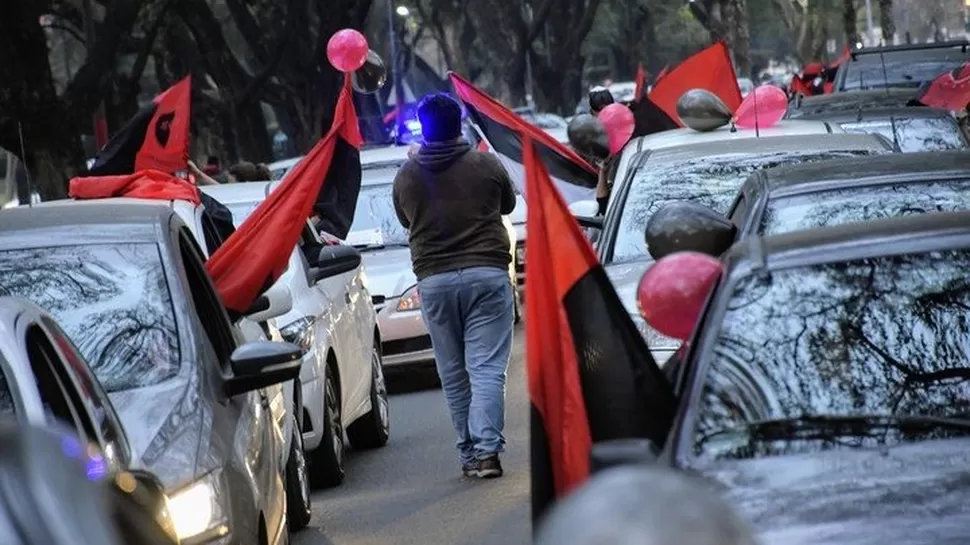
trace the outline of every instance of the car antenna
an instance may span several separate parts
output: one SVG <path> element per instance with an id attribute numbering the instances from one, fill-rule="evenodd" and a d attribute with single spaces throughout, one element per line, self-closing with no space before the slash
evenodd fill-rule
<path id="1" fill-rule="evenodd" d="M 756 138 L 760 138 L 759 118 L 758 109 L 758 101 L 757 96 L 756 89 L 752 89 L 751 93 L 753 96 L 754 105 L 755 125 Z"/>
<path id="2" fill-rule="evenodd" d="M 21 158 L 23 163 L 25 176 L 27 185 L 27 190 L 28 208 L 32 208 L 33 194 L 33 186 L 29 169 L 27 165 L 27 159 L 25 141 L 22 127 L 22 123 L 18 120 L 18 133 L 21 150 Z"/>
<path id="3" fill-rule="evenodd" d="M 891 100 L 891 95 L 889 89 L 888 73 L 884 56 L 884 51 L 880 49 L 879 54 L 884 80 L 884 88 L 887 99 Z M 893 137 L 894 152 L 900 152 L 902 151 L 900 146 L 894 114 L 890 114 L 890 120 Z"/>

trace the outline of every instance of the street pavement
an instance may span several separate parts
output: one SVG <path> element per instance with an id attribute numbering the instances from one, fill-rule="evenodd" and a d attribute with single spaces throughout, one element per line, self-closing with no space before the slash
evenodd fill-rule
<path id="1" fill-rule="evenodd" d="M 392 388 L 412 390 L 391 396 L 391 436 L 387 447 L 369 452 L 348 452 L 346 464 L 347 476 L 340 487 L 314 493 L 312 526 L 292 536 L 292 545 L 459 545 L 526 544 L 532 541 L 529 517 L 529 411 L 524 364 L 524 330 L 518 326 L 508 375 L 506 436 L 508 450 L 503 456 L 504 478 L 484 481 L 462 478 L 454 445 L 454 435 L 441 390 L 432 384 L 434 371 L 418 373 L 419 377 L 393 377 Z"/>

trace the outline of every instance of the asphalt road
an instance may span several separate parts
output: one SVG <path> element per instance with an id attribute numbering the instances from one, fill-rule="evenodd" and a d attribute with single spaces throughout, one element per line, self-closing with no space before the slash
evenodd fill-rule
<path id="1" fill-rule="evenodd" d="M 420 377 L 396 377 L 391 383 L 393 389 L 409 391 L 391 396 L 391 437 L 387 446 L 374 452 L 348 452 L 345 482 L 339 487 L 314 493 L 312 526 L 293 536 L 292 545 L 514 545 L 530 543 L 529 499 L 528 404 L 524 366 L 524 330 L 518 327 L 508 376 L 506 437 L 508 448 L 502 460 L 506 475 L 499 479 L 485 481 L 462 478 L 454 446 L 454 435 L 441 390 L 430 384 L 434 373 L 419 373 Z"/>

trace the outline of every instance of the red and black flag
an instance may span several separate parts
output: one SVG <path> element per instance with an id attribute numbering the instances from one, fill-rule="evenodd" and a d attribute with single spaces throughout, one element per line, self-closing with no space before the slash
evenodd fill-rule
<path id="1" fill-rule="evenodd" d="M 658 445 L 664 444 L 674 413 L 675 401 L 668 383 L 610 283 L 587 238 L 570 213 L 562 196 L 556 191 L 538 151 L 529 139 L 525 139 L 523 153 L 527 193 L 529 197 L 526 296 L 526 348 L 531 414 L 532 511 L 534 522 L 558 499 L 588 478 L 590 449 L 593 443 L 624 438 L 648 438 Z"/>
<path id="2" fill-rule="evenodd" d="M 950 71 L 944 73 L 921 87 L 913 104 L 956 111 L 962 110 L 970 105 L 970 63 L 964 63 Z"/>
<path id="3" fill-rule="evenodd" d="M 69 197 L 76 199 L 98 199 L 119 197 L 160 200 L 184 200 L 198 205 L 201 201 L 200 193 L 195 185 L 170 173 L 154 170 L 144 170 L 132 174 L 90 177 L 77 177 L 70 180 L 69 187 Z"/>
<path id="4" fill-rule="evenodd" d="M 112 137 L 98 155 L 88 174 L 92 176 L 126 175 L 143 170 L 156 170 L 169 173 L 187 170 L 191 108 L 191 76 L 183 79 L 153 99 L 151 104 L 142 109 L 120 130 Z"/>
<path id="5" fill-rule="evenodd" d="M 356 152 L 362 143 L 358 121 L 353 102 L 350 75 L 346 75 L 344 85 L 339 96 L 330 129 L 324 136 L 288 174 L 281 183 L 242 223 L 239 227 L 207 261 L 207 269 L 226 307 L 230 310 L 241 313 L 245 312 L 260 294 L 280 277 L 286 268 L 293 250 L 327 180 L 333 179 L 331 166 L 341 169 L 345 161 L 335 160 L 337 150 L 344 147 Z"/>
<path id="6" fill-rule="evenodd" d="M 647 85 L 646 84 L 647 76 L 648 76 L 642 64 L 638 64 L 635 79 L 635 89 L 633 101 L 635 103 L 641 99 L 645 94 Z"/>
<path id="7" fill-rule="evenodd" d="M 529 198 L 522 185 L 523 155 L 523 138 L 529 138 L 534 141 L 539 155 L 547 167 L 556 186 L 567 201 L 593 200 L 598 179 L 598 171 L 575 152 L 538 127 L 524 120 L 506 107 L 456 74 L 450 73 L 450 77 L 459 98 L 465 105 L 469 116 L 476 125 L 491 149 L 500 159 L 521 191 Z"/>
<path id="8" fill-rule="evenodd" d="M 643 96 L 640 100 L 631 106 L 634 115 L 635 123 L 634 131 L 631 139 L 667 130 L 677 129 L 680 125 L 671 118 L 647 96 Z"/>
<path id="9" fill-rule="evenodd" d="M 649 95 L 651 100 L 673 120 L 679 123 L 676 107 L 677 103 L 686 92 L 692 89 L 704 89 L 719 97 L 731 111 L 736 111 L 742 100 L 741 94 L 736 75 L 727 46 L 722 40 L 689 57 L 656 82 Z"/>

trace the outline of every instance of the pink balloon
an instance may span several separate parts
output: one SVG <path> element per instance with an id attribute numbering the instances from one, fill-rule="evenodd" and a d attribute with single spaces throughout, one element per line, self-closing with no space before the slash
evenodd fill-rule
<path id="1" fill-rule="evenodd" d="M 607 106 L 601 110 L 597 117 L 602 122 L 606 129 L 609 143 L 609 150 L 611 155 L 618 153 L 629 140 L 633 134 L 635 125 L 634 115 L 630 108 L 622 104 L 614 103 Z"/>
<path id="2" fill-rule="evenodd" d="M 362 67 L 366 61 L 369 48 L 367 40 L 359 31 L 352 29 L 342 29 L 334 34 L 328 42 L 327 47 L 328 60 L 338 70 L 345 73 L 351 73 Z"/>
<path id="3" fill-rule="evenodd" d="M 735 113 L 735 122 L 737 126 L 744 128 L 767 128 L 773 126 L 784 117 L 788 108 L 788 98 L 783 90 L 773 85 L 766 84 L 755 88 L 742 102 Z"/>
<path id="4" fill-rule="evenodd" d="M 642 318 L 654 329 L 664 335 L 684 341 L 689 340 L 708 296 L 723 270 L 723 264 L 716 258 L 696 252 L 679 252 L 660 259 L 649 268 L 640 281 L 637 292 L 638 301 Z"/>

